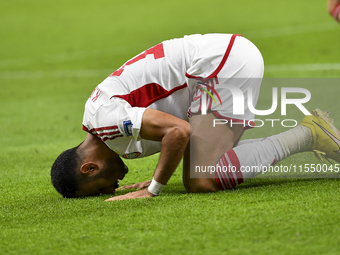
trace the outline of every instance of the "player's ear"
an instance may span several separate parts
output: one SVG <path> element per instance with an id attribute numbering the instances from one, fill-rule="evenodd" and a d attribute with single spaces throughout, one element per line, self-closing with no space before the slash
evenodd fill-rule
<path id="1" fill-rule="evenodd" d="M 87 162 L 83 164 L 82 164 L 80 168 L 80 172 L 84 174 L 90 174 L 98 170 L 99 169 L 98 164 L 91 162 Z"/>

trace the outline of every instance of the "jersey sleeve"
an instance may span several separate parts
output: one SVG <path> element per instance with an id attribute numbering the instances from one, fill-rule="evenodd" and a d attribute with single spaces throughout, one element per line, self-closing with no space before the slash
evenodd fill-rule
<path id="1" fill-rule="evenodd" d="M 136 107 L 132 107 L 129 103 L 122 99 L 118 98 L 113 98 L 96 108 L 92 101 L 88 100 L 85 107 L 85 111 L 83 121 L 83 129 L 91 134 L 95 135 L 103 141 L 119 139 L 119 137 L 133 138 L 134 140 L 138 141 L 141 139 L 140 132 L 142 121 L 143 114 L 146 108 Z"/>

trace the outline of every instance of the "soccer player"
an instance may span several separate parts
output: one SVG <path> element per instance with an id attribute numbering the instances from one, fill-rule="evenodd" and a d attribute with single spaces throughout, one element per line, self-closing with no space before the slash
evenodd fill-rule
<path id="1" fill-rule="evenodd" d="M 333 18 L 339 22 L 340 22 L 340 0 L 328 0 L 328 11 L 332 16 Z"/>
<path id="2" fill-rule="evenodd" d="M 145 51 L 128 61 L 96 87 L 86 103 L 83 121 L 83 129 L 88 133 L 84 142 L 74 148 L 65 151 L 55 161 L 51 169 L 51 179 L 55 189 L 65 197 L 79 197 L 95 195 L 102 193 L 115 193 L 119 180 L 123 179 L 128 170 L 121 158 L 130 159 L 145 157 L 160 152 L 160 158 L 154 171 L 152 180 L 128 186 L 140 189 L 108 200 L 116 200 L 158 196 L 183 158 L 183 184 L 188 192 L 212 192 L 229 189 L 260 173 L 243 171 L 241 166 L 257 166 L 272 165 L 295 153 L 314 150 L 326 157 L 340 162 L 339 149 L 339 135 L 327 113 L 317 110 L 313 111 L 303 119 L 301 124 L 286 132 L 263 139 L 247 140 L 239 142 L 244 131 L 254 125 L 249 121 L 255 118 L 246 101 L 251 101 L 255 107 L 257 102 L 264 69 L 263 59 L 260 52 L 255 45 L 242 36 L 227 34 L 208 34 L 204 35 L 192 35 L 165 41 Z M 232 169 L 232 171 L 196 172 L 197 167 L 208 167 L 217 165 L 222 169 Z M 226 124 L 212 125 L 216 119 L 224 120 Z"/>

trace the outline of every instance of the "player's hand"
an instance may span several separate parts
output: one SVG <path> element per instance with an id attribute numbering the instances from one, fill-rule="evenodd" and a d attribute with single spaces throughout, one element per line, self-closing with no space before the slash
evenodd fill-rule
<path id="1" fill-rule="evenodd" d="M 144 189 L 148 187 L 149 187 L 149 186 L 151 182 L 151 180 L 147 181 L 146 181 L 130 185 L 125 185 L 115 190 L 133 189 L 137 189 L 139 190 Z"/>
<path id="2" fill-rule="evenodd" d="M 123 200 L 129 199 L 144 198 L 152 197 L 156 196 L 151 193 L 150 193 L 148 189 L 142 189 L 144 190 L 139 190 L 134 192 L 126 193 L 128 194 L 113 197 L 109 199 L 105 200 L 106 202 L 110 201 Z"/>

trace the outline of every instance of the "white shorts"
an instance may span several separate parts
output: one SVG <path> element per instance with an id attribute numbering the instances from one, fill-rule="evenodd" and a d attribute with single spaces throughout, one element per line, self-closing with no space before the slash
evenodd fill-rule
<path id="1" fill-rule="evenodd" d="M 234 122 L 241 122 L 245 124 L 245 127 L 249 127 L 248 121 L 255 118 L 249 107 L 249 103 L 255 108 L 258 98 L 264 70 L 264 65 L 262 55 L 255 45 L 245 38 L 235 35 L 229 35 L 211 34 L 206 36 L 205 40 L 199 40 L 195 48 L 195 57 L 192 65 L 187 72 L 188 84 L 192 101 L 188 113 L 189 118 L 193 115 L 212 112 L 217 118 L 231 120 Z M 211 47 L 203 47 L 209 45 Z"/>

